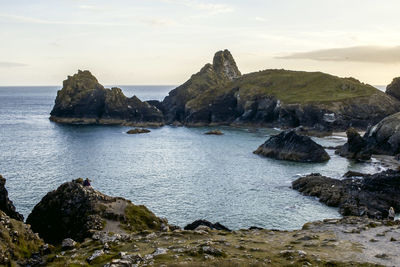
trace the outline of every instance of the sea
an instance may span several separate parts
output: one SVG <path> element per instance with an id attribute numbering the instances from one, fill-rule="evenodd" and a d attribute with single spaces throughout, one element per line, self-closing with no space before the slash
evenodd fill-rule
<path id="1" fill-rule="evenodd" d="M 333 150 L 327 150 L 332 159 L 326 163 L 311 164 L 273 160 L 252 153 L 272 135 L 278 133 L 280 129 L 217 127 L 226 134 L 219 136 L 203 135 L 216 127 L 199 127 L 195 128 L 166 126 L 152 129 L 149 134 L 133 135 L 125 134 L 131 127 L 84 125 L 61 125 L 48 120 L 59 86 L 24 87 L 0 87 L 0 174 L 7 179 L 6 188 L 18 211 L 26 217 L 47 192 L 54 190 L 63 183 L 79 177 L 90 178 L 95 189 L 112 196 L 119 196 L 129 199 L 134 203 L 145 205 L 158 216 L 167 218 L 169 222 L 182 227 L 198 219 L 204 219 L 214 222 L 219 222 L 232 229 L 241 229 L 253 226 L 284 230 L 299 229 L 305 222 L 340 217 L 338 210 L 320 203 L 316 198 L 303 196 L 291 188 L 291 182 L 305 174 L 318 173 L 340 179 L 349 170 L 371 173 L 382 168 L 375 164 L 356 163 L 335 155 Z M 125 96 L 137 96 L 143 100 L 162 100 L 174 86 L 122 86 Z M 313 139 L 320 144 L 326 146 L 338 146 L 346 141 L 342 135 Z"/>

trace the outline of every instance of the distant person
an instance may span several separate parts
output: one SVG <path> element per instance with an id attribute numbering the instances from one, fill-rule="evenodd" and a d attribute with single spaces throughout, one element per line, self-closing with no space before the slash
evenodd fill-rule
<path id="1" fill-rule="evenodd" d="M 395 216 L 395 212 L 393 207 L 390 207 L 389 211 L 389 215 L 388 216 L 389 220 L 394 220 Z"/>
<path id="2" fill-rule="evenodd" d="M 88 179 L 90 178 L 86 178 L 83 183 L 83 186 L 89 186 L 90 187 L 91 186 L 90 182 L 92 182 Z"/>

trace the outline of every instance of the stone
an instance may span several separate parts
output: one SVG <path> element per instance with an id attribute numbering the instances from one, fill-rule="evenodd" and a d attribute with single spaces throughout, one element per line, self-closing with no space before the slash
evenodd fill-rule
<path id="1" fill-rule="evenodd" d="M 95 251 L 94 251 L 92 255 L 87 258 L 87 262 L 90 263 L 97 258 L 103 255 L 104 255 L 104 251 L 102 250 L 97 250 Z"/>
<path id="2" fill-rule="evenodd" d="M 214 224 L 206 220 L 197 220 L 189 224 L 184 227 L 184 230 L 195 230 L 200 226 L 205 226 L 209 228 L 209 229 L 216 230 L 231 231 L 231 230 L 218 222 Z"/>
<path id="3" fill-rule="evenodd" d="M 209 131 L 204 134 L 208 135 L 223 135 L 223 133 L 219 130 L 211 130 L 213 131 Z"/>
<path id="4" fill-rule="evenodd" d="M 71 238 L 67 238 L 63 240 L 61 244 L 62 249 L 66 250 L 71 249 L 72 249 L 76 246 L 76 242 L 72 239 Z"/>
<path id="5" fill-rule="evenodd" d="M 150 130 L 142 128 L 134 128 L 136 129 L 132 129 L 128 131 L 127 130 L 127 134 L 140 134 L 152 132 Z"/>
<path id="6" fill-rule="evenodd" d="M 4 178 L 0 175 L 0 210 L 4 212 L 6 214 L 11 218 L 21 221 L 23 221 L 24 220 L 23 215 L 17 212 L 15 206 L 14 206 L 12 201 L 8 198 L 8 192 L 6 188 L 5 189 L 6 179 Z"/>
<path id="7" fill-rule="evenodd" d="M 399 100 L 400 100 L 400 77 L 396 77 L 398 78 L 394 78 L 392 82 L 387 86 L 386 91 L 387 94 Z"/>
<path id="8" fill-rule="evenodd" d="M 272 136 L 262 145 L 254 152 L 256 154 L 280 160 L 285 160 L 301 162 L 323 162 L 327 161 L 331 158 L 327 153 L 322 146 L 314 142 L 310 137 L 306 136 L 300 136 L 293 130 L 281 132 L 279 135 Z"/>
<path id="9" fill-rule="evenodd" d="M 353 128 L 349 128 L 346 132 L 347 136 L 347 143 L 334 152 L 340 155 L 340 156 L 345 157 L 350 159 L 361 160 L 367 160 L 371 159 L 372 153 L 367 147 L 367 143 L 365 139 L 361 137 L 357 130 Z"/>

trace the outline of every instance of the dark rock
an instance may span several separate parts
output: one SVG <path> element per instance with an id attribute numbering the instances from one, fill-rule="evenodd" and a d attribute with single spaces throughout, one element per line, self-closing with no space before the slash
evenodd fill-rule
<path id="1" fill-rule="evenodd" d="M 357 130 L 353 128 L 349 128 L 346 132 L 347 136 L 347 143 L 337 150 L 336 149 L 336 153 L 343 157 L 349 158 L 350 159 L 363 160 L 367 160 L 371 159 L 372 153 L 367 147 L 367 141 L 362 137 L 360 135 L 357 131 Z"/>
<path id="2" fill-rule="evenodd" d="M 89 71 L 80 71 L 76 74 L 68 77 L 63 83 L 63 88 L 58 91 L 57 95 L 50 119 L 55 122 L 68 123 L 99 124 L 130 124 L 135 125 L 146 124 L 159 125 L 163 124 L 163 114 L 159 109 L 146 102 L 142 102 L 135 96 L 128 98 L 123 94 L 120 88 L 105 89 Z"/>
<path id="3" fill-rule="evenodd" d="M 342 180 L 334 179 L 316 174 L 312 174 L 295 180 L 292 184 L 292 188 L 299 191 L 305 195 L 317 197 L 324 203 L 329 206 L 338 207 L 341 214 L 345 216 L 365 216 L 378 219 L 387 218 L 390 206 L 396 210 L 400 210 L 400 171 L 389 170 L 380 173 L 372 174 L 360 174 L 361 178 L 346 178 Z M 347 174 L 352 177 L 360 175 L 358 174 Z"/>
<path id="4" fill-rule="evenodd" d="M 395 155 L 400 153 L 400 112 L 392 115 L 385 118 L 373 127 L 369 128 L 364 137 L 367 143 L 368 147 L 373 153 L 378 154 Z"/>
<path id="5" fill-rule="evenodd" d="M 192 223 L 185 226 L 184 229 L 185 230 L 195 230 L 197 227 L 202 226 L 206 226 L 213 230 L 220 230 L 227 231 L 231 231 L 230 229 L 222 225 L 218 222 L 214 224 L 206 220 L 197 220 Z"/>
<path id="6" fill-rule="evenodd" d="M 127 130 L 127 134 L 139 134 L 152 132 L 150 130 L 142 128 L 134 128 L 136 129 L 132 129 L 128 131 Z"/>
<path id="7" fill-rule="evenodd" d="M 297 135 L 295 131 L 291 130 L 292 131 L 285 131 L 277 135 L 271 137 L 253 153 L 280 160 L 287 160 L 301 162 L 324 162 L 329 160 L 330 158 L 322 146 L 314 142 L 310 137 Z"/>
<path id="8" fill-rule="evenodd" d="M 223 133 L 219 130 L 213 130 L 208 132 L 204 133 L 207 135 L 223 135 Z"/>
<path id="9" fill-rule="evenodd" d="M 400 100 L 400 77 L 396 77 L 398 78 L 394 78 L 392 82 L 387 86 L 386 91 L 387 94 L 392 96 L 397 99 Z"/>
<path id="10" fill-rule="evenodd" d="M 62 184 L 58 189 L 48 193 L 34 208 L 26 221 L 32 226 L 32 230 L 38 233 L 46 242 L 58 244 L 66 238 L 71 238 L 80 242 L 86 238 L 92 236 L 93 232 L 101 230 L 107 226 L 107 221 L 115 221 L 121 225 L 122 229 L 127 231 L 156 230 L 161 230 L 161 224 L 165 222 L 158 218 L 144 206 L 137 206 L 133 204 L 128 200 L 121 198 L 108 196 L 101 193 L 88 186 L 83 186 L 82 179 L 80 179 Z"/>
<path id="11" fill-rule="evenodd" d="M 0 175 L 0 210 L 4 212 L 10 217 L 17 220 L 22 221 L 24 220 L 23 215 L 17 212 L 13 203 L 8 197 L 8 193 L 5 187 L 6 179 L 4 178 Z"/>

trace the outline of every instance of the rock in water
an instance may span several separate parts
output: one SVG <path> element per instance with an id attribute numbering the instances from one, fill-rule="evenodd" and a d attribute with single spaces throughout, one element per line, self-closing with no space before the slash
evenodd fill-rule
<path id="1" fill-rule="evenodd" d="M 0 210 L 2 211 L 10 217 L 17 220 L 22 221 L 24 220 L 23 215 L 17 212 L 13 203 L 8 197 L 8 193 L 5 187 L 6 179 L 4 178 L 0 175 Z"/>
<path id="2" fill-rule="evenodd" d="M 213 130 L 208 132 L 204 133 L 207 135 L 223 135 L 223 132 L 219 130 Z"/>
<path id="3" fill-rule="evenodd" d="M 76 74 L 68 77 L 63 83 L 63 88 L 58 91 L 57 95 L 50 119 L 55 122 L 68 123 L 99 124 L 115 124 L 138 125 L 144 124 L 159 125 L 163 125 L 163 114 L 159 109 L 146 102 L 143 102 L 135 96 L 128 98 L 123 94 L 120 88 L 105 89 L 89 71 L 80 71 Z"/>
<path id="4" fill-rule="evenodd" d="M 338 207 L 341 214 L 345 216 L 360 216 L 367 215 L 368 217 L 380 219 L 387 217 L 389 208 L 393 206 L 395 210 L 400 210 L 400 171 L 389 170 L 379 173 L 370 175 L 357 173 L 348 178 L 342 180 L 334 179 L 317 174 L 312 174 L 295 180 L 292 184 L 292 188 L 308 196 L 318 197 L 320 201 L 330 206 Z M 354 175 L 363 177 L 360 178 L 354 178 Z"/>
<path id="5" fill-rule="evenodd" d="M 111 232 L 126 231 L 160 230 L 162 224 L 166 222 L 157 217 L 144 206 L 137 206 L 133 204 L 128 200 L 121 198 L 107 196 L 95 190 L 91 187 L 83 187 L 81 179 L 62 184 L 57 190 L 48 193 L 34 208 L 32 212 L 27 219 L 27 223 L 31 224 L 32 230 L 38 233 L 46 242 L 58 244 L 65 238 L 71 238 L 77 241 L 81 241 L 85 238 L 91 236 L 93 232 L 107 229 Z M 108 228 L 114 225 L 118 225 L 116 229 Z"/>
<path id="6" fill-rule="evenodd" d="M 150 130 L 141 128 L 134 128 L 136 129 L 132 129 L 128 131 L 127 130 L 127 134 L 139 134 L 152 132 Z"/>
<path id="7" fill-rule="evenodd" d="M 297 135 L 294 130 L 285 131 L 277 135 L 271 137 L 253 153 L 280 160 L 287 160 L 301 162 L 324 162 L 329 160 L 331 158 L 329 156 L 322 146 L 314 142 L 310 137 Z"/>
<path id="8" fill-rule="evenodd" d="M 395 155 L 400 153 L 400 112 L 392 115 L 385 118 L 377 124 L 369 129 L 364 136 L 365 141 L 366 140 L 368 147 L 372 152 L 376 154 L 380 154 Z"/>
<path id="9" fill-rule="evenodd" d="M 339 154 L 340 156 L 345 157 L 350 159 L 363 160 L 368 160 L 370 159 L 372 155 L 371 151 L 367 148 L 367 144 L 366 140 L 362 137 L 360 135 L 354 128 L 350 128 L 346 131 L 347 137 L 347 143 L 338 149 L 335 153 Z"/>
<path id="10" fill-rule="evenodd" d="M 398 77 L 393 79 L 392 83 L 387 86 L 386 91 L 387 94 L 392 96 L 397 99 L 400 100 L 400 77 Z"/>

